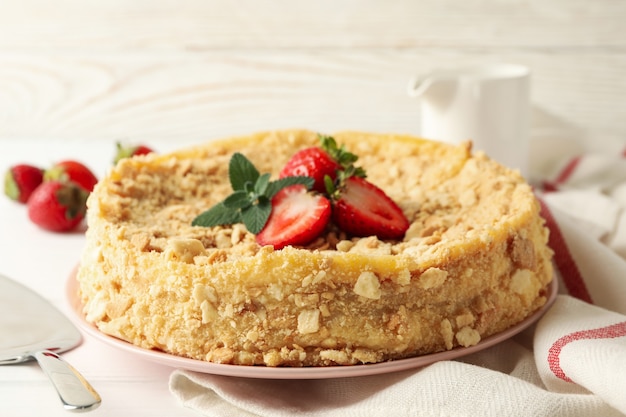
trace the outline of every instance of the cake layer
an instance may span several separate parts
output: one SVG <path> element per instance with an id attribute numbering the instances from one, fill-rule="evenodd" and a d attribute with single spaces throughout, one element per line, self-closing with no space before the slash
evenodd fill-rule
<path id="1" fill-rule="evenodd" d="M 411 225 L 402 241 L 382 241 L 374 237 L 352 238 L 333 228 L 308 246 L 279 249 L 259 245 L 242 224 L 213 227 L 190 226 L 193 218 L 231 193 L 227 166 L 233 151 L 246 155 L 262 173 L 271 172 L 274 177 L 297 150 L 319 144 L 314 132 L 293 130 L 271 132 L 213 142 L 165 155 L 149 155 L 120 161 L 96 187 L 89 200 L 87 242 L 77 275 L 86 318 L 104 332 L 149 349 L 158 349 L 181 356 L 221 363 L 276 366 L 320 366 L 379 362 L 472 345 L 523 320 L 546 302 L 546 288 L 552 277 L 551 252 L 547 245 L 548 235 L 531 188 L 517 172 L 504 168 L 481 153 L 471 154 L 470 145 L 454 146 L 406 136 L 345 132 L 334 135 L 338 143 L 359 156 L 358 164 L 367 170 L 369 180 L 384 190 L 402 209 Z"/>

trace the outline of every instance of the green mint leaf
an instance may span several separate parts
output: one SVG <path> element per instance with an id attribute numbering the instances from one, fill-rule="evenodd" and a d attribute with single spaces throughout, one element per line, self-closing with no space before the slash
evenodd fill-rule
<path id="1" fill-rule="evenodd" d="M 234 210 L 227 207 L 222 203 L 220 203 L 202 213 L 192 220 L 192 226 L 197 226 L 210 227 L 237 223 L 241 222 L 241 212 L 238 210 Z"/>
<path id="2" fill-rule="evenodd" d="M 236 191 L 225 199 L 222 204 L 227 208 L 236 210 L 246 208 L 252 204 L 249 194 L 246 191 L 240 190 Z"/>
<path id="3" fill-rule="evenodd" d="M 254 192 L 258 195 L 265 195 L 266 192 L 270 181 L 270 175 L 271 174 L 268 173 L 264 174 L 259 177 L 254 185 Z"/>
<path id="4" fill-rule="evenodd" d="M 306 176 L 289 176 L 270 182 L 267 187 L 266 196 L 271 199 L 280 190 L 289 186 L 299 184 L 304 185 L 307 189 L 311 189 L 314 183 L 314 179 Z"/>
<path id="5" fill-rule="evenodd" d="M 247 194 L 251 195 L 255 193 L 255 183 L 251 182 L 246 182 L 243 189 Z"/>
<path id="6" fill-rule="evenodd" d="M 270 216 L 272 210 L 271 201 L 267 198 L 259 198 L 258 202 L 241 211 L 241 218 L 247 229 L 252 233 L 257 234 L 262 230 Z"/>
<path id="7" fill-rule="evenodd" d="M 233 190 L 237 191 L 245 189 L 246 183 L 255 184 L 260 175 L 260 174 L 254 165 L 241 153 L 235 153 L 231 158 L 229 165 L 229 177 Z"/>

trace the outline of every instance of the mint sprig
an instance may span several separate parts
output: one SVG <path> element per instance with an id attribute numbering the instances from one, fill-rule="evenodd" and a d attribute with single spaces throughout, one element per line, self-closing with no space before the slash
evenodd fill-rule
<path id="1" fill-rule="evenodd" d="M 280 190 L 289 186 L 300 184 L 309 189 L 313 186 L 314 179 L 304 176 L 292 176 L 270 181 L 270 174 L 260 174 L 254 165 L 241 153 L 234 153 L 229 162 L 229 179 L 234 192 L 219 203 L 197 216 L 192 222 L 193 226 L 209 227 L 239 223 L 243 223 L 250 232 L 256 234 L 262 230 L 270 216 L 272 208 L 271 200 Z"/>

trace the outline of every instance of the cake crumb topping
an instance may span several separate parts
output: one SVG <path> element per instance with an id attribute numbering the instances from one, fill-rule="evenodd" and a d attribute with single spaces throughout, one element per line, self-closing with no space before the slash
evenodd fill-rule
<path id="1" fill-rule="evenodd" d="M 366 298 L 375 300 L 380 299 L 381 295 L 380 283 L 378 277 L 374 273 L 369 271 L 365 271 L 360 274 L 354 286 L 354 292 L 359 295 Z"/>
<path id="2" fill-rule="evenodd" d="M 228 163 L 233 152 L 240 152 L 275 179 L 288 158 L 298 150 L 316 143 L 316 134 L 305 131 L 278 131 L 211 143 L 165 155 L 122 159 L 94 189 L 89 199 L 87 241 L 77 276 L 86 318 L 102 331 L 147 349 L 155 349 L 190 358 L 226 364 L 277 366 L 323 366 L 381 362 L 472 345 L 523 320 L 545 302 L 545 288 L 552 278 L 548 235 L 530 186 L 517 173 L 504 168 L 482 154 L 471 154 L 470 143 L 455 147 L 411 137 L 345 132 L 334 137 L 358 154 L 370 180 L 396 202 L 411 224 L 402 239 L 381 239 L 374 236 L 353 237 L 330 224 L 311 244 L 281 248 L 259 244 L 243 223 L 210 227 L 191 226 L 194 217 L 229 196 Z"/>

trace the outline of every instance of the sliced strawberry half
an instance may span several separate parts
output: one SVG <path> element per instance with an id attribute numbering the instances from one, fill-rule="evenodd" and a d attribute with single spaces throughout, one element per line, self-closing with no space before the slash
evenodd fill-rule
<path id="1" fill-rule="evenodd" d="M 401 239 L 404 235 L 409 226 L 409 222 L 399 206 L 378 187 L 361 177 L 352 176 L 346 179 L 338 192 L 334 202 L 333 219 L 336 225 L 345 232 L 353 236 L 360 237 L 375 235 L 380 239 Z"/>
<path id="2" fill-rule="evenodd" d="M 328 175 L 333 180 L 335 179 L 337 170 L 341 169 L 341 165 L 323 149 L 318 147 L 311 147 L 300 150 L 294 154 L 280 172 L 279 177 L 282 178 L 290 176 L 306 176 L 314 179 L 315 182 L 312 188 L 317 191 L 323 194 L 326 190 L 324 177 Z"/>
<path id="3" fill-rule="evenodd" d="M 304 186 L 295 185 L 280 190 L 272 199 L 272 211 L 266 224 L 256 237 L 257 242 L 261 245 L 272 245 L 277 250 L 289 245 L 299 246 L 308 244 L 322 233 L 330 220 L 331 214 L 331 203 L 324 195 L 308 193 Z"/>

